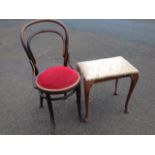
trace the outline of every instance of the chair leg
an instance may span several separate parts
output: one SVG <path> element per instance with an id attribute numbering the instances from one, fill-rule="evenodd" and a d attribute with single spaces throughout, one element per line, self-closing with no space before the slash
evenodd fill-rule
<path id="1" fill-rule="evenodd" d="M 130 88 L 128 93 L 125 105 L 125 112 L 128 113 L 128 104 L 132 93 L 135 87 L 138 80 L 139 76 L 138 74 L 134 74 L 130 76 L 131 80 Z"/>
<path id="2" fill-rule="evenodd" d="M 43 99 L 42 94 L 44 93 L 41 93 L 40 96 L 40 108 L 43 108 Z"/>
<path id="3" fill-rule="evenodd" d="M 115 86 L 114 95 L 118 95 L 117 91 L 118 81 L 118 77 L 115 82 Z"/>
<path id="4" fill-rule="evenodd" d="M 50 98 L 50 95 L 48 94 L 46 94 L 48 106 L 50 117 L 51 121 L 53 125 L 54 130 L 55 128 L 55 123 L 54 114 L 52 102 Z"/>
<path id="5" fill-rule="evenodd" d="M 84 85 L 85 99 L 85 115 L 83 121 L 84 122 L 88 122 L 88 118 L 89 108 L 89 99 L 90 89 L 92 85 L 92 82 L 86 81 L 84 79 Z"/>
<path id="6" fill-rule="evenodd" d="M 80 121 L 81 121 L 82 118 L 81 113 L 81 88 L 80 83 L 77 88 L 75 89 L 77 89 L 76 92 L 77 106 L 78 113 Z"/>

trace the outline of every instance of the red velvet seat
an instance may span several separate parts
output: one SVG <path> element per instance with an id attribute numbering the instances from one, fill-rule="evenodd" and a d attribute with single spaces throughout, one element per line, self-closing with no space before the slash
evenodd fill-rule
<path id="1" fill-rule="evenodd" d="M 36 78 L 36 84 L 39 89 L 47 91 L 61 91 L 68 90 L 74 87 L 79 83 L 80 79 L 80 75 L 74 70 L 69 67 L 61 66 L 53 66 L 55 67 L 50 67 L 45 70 L 39 74 Z"/>

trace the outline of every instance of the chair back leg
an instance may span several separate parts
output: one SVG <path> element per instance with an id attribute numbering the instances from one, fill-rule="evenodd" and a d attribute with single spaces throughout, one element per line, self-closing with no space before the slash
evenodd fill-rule
<path id="1" fill-rule="evenodd" d="M 42 98 L 43 93 L 41 91 L 40 96 L 40 108 L 43 108 L 43 96 Z"/>

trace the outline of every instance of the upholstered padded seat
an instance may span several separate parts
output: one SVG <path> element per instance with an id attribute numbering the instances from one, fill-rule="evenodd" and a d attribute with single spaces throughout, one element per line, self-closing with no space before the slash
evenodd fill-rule
<path id="1" fill-rule="evenodd" d="M 50 67 L 45 70 L 39 74 L 36 78 L 36 84 L 39 89 L 47 91 L 60 91 L 69 90 L 74 87 L 78 84 L 80 80 L 80 76 L 79 73 L 69 67 L 61 66 L 53 66 L 55 67 Z"/>
<path id="2" fill-rule="evenodd" d="M 84 76 L 85 79 L 88 80 L 97 80 L 109 78 L 119 76 L 124 76 L 129 74 L 138 73 L 138 70 L 131 64 L 125 59 L 121 56 L 116 56 L 118 57 L 107 58 L 95 60 L 87 61 L 78 63 L 77 65 L 80 70 Z"/>

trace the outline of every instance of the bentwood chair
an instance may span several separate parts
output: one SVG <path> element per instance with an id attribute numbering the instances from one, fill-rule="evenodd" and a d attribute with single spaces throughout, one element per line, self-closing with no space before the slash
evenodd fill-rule
<path id="1" fill-rule="evenodd" d="M 20 37 L 21 43 L 26 53 L 29 60 L 29 62 L 32 68 L 32 81 L 34 88 L 38 90 L 40 94 L 40 107 L 43 107 L 43 100 L 46 99 L 47 101 L 50 117 L 51 121 L 53 124 L 53 128 L 55 128 L 55 122 L 52 101 L 58 100 L 62 100 L 66 99 L 73 94 L 76 93 L 77 103 L 78 114 L 80 121 L 81 119 L 81 100 L 80 81 L 80 77 L 79 73 L 75 70 L 73 68 L 71 64 L 70 65 L 69 56 L 68 45 L 69 41 L 67 29 L 65 25 L 61 22 L 58 20 L 34 20 L 23 27 L 20 33 Z M 63 45 L 62 52 L 63 60 L 63 64 L 49 67 L 40 72 L 39 72 L 36 60 L 32 52 L 31 44 L 32 40 L 33 39 L 37 36 L 43 33 L 53 33 L 57 35 L 57 36 L 61 38 Z M 41 30 L 36 29 L 35 32 L 30 34 L 29 30 L 34 26 L 39 25 L 46 24 L 48 23 L 51 27 L 52 28 L 42 27 Z M 54 25 L 60 29 L 61 29 L 61 32 L 55 28 L 51 26 Z"/>

